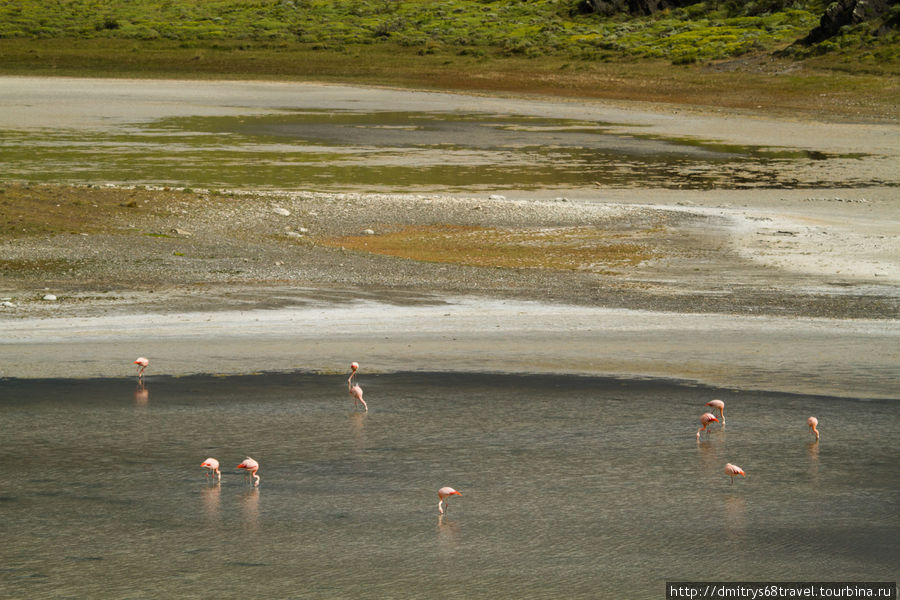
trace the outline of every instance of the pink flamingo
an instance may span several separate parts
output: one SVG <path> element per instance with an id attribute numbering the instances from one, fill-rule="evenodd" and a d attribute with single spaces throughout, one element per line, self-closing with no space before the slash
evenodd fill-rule
<path id="1" fill-rule="evenodd" d="M 361 403 L 367 413 L 367 405 L 363 398 L 363 390 L 359 384 L 353 384 L 352 380 L 359 368 L 359 364 L 355 362 L 351 363 L 352 372 L 348 380 L 348 389 L 349 393 L 354 399 L 354 406 L 357 406 Z"/>
<path id="2" fill-rule="evenodd" d="M 712 422 L 718 422 L 718 419 L 711 413 L 704 413 L 700 419 L 702 427 L 698 429 L 696 436 L 699 441 L 701 432 L 706 431 L 709 435 L 708 425 Z"/>
<path id="3" fill-rule="evenodd" d="M 446 504 L 447 508 L 449 508 L 449 497 L 453 495 L 461 495 L 461 493 L 451 487 L 443 487 L 438 490 L 439 502 L 438 506 L 440 515 L 444 513 L 444 509 L 441 504 Z"/>
<path id="4" fill-rule="evenodd" d="M 734 465 L 730 463 L 727 463 L 724 470 L 725 474 L 731 476 L 731 484 L 733 484 L 734 477 L 737 475 L 746 476 L 744 470 L 738 466 Z"/>
<path id="5" fill-rule="evenodd" d="M 724 425 L 724 409 L 725 405 L 723 401 L 718 399 L 714 399 L 704 405 L 712 407 L 714 414 L 717 410 L 722 420 L 722 424 Z"/>
<path id="6" fill-rule="evenodd" d="M 260 479 L 257 473 L 259 466 L 258 462 L 248 456 L 245 460 L 236 467 L 239 469 L 245 469 L 249 473 L 251 477 L 255 479 L 254 483 L 254 487 L 259 485 Z"/>
<path id="7" fill-rule="evenodd" d="M 143 373 L 149 364 L 149 360 L 145 357 L 140 357 L 135 360 L 133 364 L 137 364 L 140 368 L 138 373 L 139 377 L 139 380 L 142 380 Z"/>
<path id="8" fill-rule="evenodd" d="M 818 423 L 818 419 L 814 416 L 808 417 L 807 423 L 810 430 L 810 433 L 814 433 L 816 437 L 816 441 L 820 440 L 819 439 L 819 432 L 817 428 Z"/>
<path id="9" fill-rule="evenodd" d="M 207 469 L 205 475 L 208 479 L 211 476 L 216 476 L 220 481 L 221 477 L 221 473 L 219 469 L 220 464 L 218 460 L 214 458 L 207 458 L 200 466 Z"/>

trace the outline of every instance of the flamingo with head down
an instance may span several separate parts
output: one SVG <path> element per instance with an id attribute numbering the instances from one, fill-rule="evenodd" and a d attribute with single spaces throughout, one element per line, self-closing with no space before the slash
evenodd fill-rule
<path id="1" fill-rule="evenodd" d="M 218 460 L 214 458 L 207 458 L 202 464 L 201 462 L 201 467 L 206 468 L 205 476 L 208 478 L 211 476 L 216 477 L 221 481 L 221 473 L 219 469 L 220 464 Z"/>
<path id="2" fill-rule="evenodd" d="M 746 475 L 745 471 L 740 467 L 731 463 L 727 463 L 724 470 L 725 474 L 731 476 L 731 484 L 733 484 L 734 478 L 735 476 L 740 475 L 745 477 Z"/>
<path id="3" fill-rule="evenodd" d="M 149 360 L 145 357 L 139 357 L 132 363 L 139 366 L 138 376 L 141 381 L 143 376 L 144 370 L 149 366 Z"/>
<path id="4" fill-rule="evenodd" d="M 817 428 L 818 423 L 818 419 L 814 416 L 810 416 L 807 421 L 808 426 L 810 431 L 810 433 L 814 433 L 816 437 L 816 441 L 820 440 L 819 439 L 819 432 Z"/>
<path id="5" fill-rule="evenodd" d="M 722 420 L 722 424 L 724 425 L 724 409 L 725 405 L 723 401 L 718 399 L 714 399 L 706 403 L 706 405 L 711 407 L 713 413 L 718 412 Z"/>
<path id="6" fill-rule="evenodd" d="M 449 497 L 453 495 L 458 495 L 462 496 L 460 492 L 451 487 L 443 487 L 438 490 L 439 502 L 438 506 L 440 515 L 444 513 L 444 507 L 441 505 L 446 505 L 447 509 L 449 508 Z"/>
<path id="7" fill-rule="evenodd" d="M 708 425 L 713 422 L 718 422 L 718 419 L 711 413 L 705 413 L 700 417 L 701 426 L 698 430 L 696 436 L 699 441 L 701 432 L 706 431 L 708 436 L 709 434 Z"/>
<path id="8" fill-rule="evenodd" d="M 254 480 L 254 487 L 259 485 L 260 482 L 260 478 L 257 472 L 259 468 L 259 463 L 250 457 L 246 457 L 243 462 L 236 466 L 239 469 L 245 469 Z"/>

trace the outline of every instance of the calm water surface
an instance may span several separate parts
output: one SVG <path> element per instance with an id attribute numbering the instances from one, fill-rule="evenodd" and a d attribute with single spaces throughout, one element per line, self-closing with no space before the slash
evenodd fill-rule
<path id="1" fill-rule="evenodd" d="M 895 401 L 864 401 L 679 387 L 668 383 L 548 376 L 537 377 L 416 373 L 361 377 L 370 413 L 354 412 L 343 375 L 304 374 L 233 377 L 148 378 L 144 398 L 131 380 L 0 380 L 0 510 L 2 514 L 0 597 L 7 598 L 448 598 L 664 598 L 664 580 L 896 580 L 900 528 L 896 440 L 900 405 Z M 715 397 L 726 400 L 727 426 L 698 443 L 694 437 L 705 402 Z M 247 454 L 261 462 L 259 489 L 251 488 L 234 468 Z M 448 484 L 462 491 L 443 518 L 438 517 L 436 490 Z M 223 463 L 222 484 L 208 485 L 199 464 L 210 455 Z M 722 470 L 727 461 L 743 466 L 749 477 L 730 483 Z M 817 415 L 823 439 L 816 445 L 806 430 L 806 417 Z"/>

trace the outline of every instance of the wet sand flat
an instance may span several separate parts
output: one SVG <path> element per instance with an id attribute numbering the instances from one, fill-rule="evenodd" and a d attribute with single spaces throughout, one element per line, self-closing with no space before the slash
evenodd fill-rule
<path id="1" fill-rule="evenodd" d="M 139 353 L 153 358 L 148 373 L 181 376 L 197 373 L 232 375 L 259 372 L 342 372 L 352 359 L 361 361 L 368 373 L 415 371 L 531 373 L 551 373 L 628 378 L 661 378 L 714 386 L 857 398 L 896 398 L 897 349 L 900 345 L 900 327 L 888 320 L 807 319 L 706 314 L 682 314 L 508 301 L 490 301 L 470 297 L 441 299 L 429 304 L 401 306 L 370 301 L 262 310 L 31 319 L 5 323 L 0 350 L 4 376 L 24 378 L 91 378 L 125 376 L 132 372 L 131 360 Z"/>

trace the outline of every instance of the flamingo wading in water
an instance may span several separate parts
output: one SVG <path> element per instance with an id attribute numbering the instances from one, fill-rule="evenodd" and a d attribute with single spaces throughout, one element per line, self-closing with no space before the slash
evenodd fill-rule
<path id="1" fill-rule="evenodd" d="M 200 466 L 207 469 L 205 475 L 208 479 L 210 476 L 217 477 L 219 481 L 221 478 L 221 473 L 219 469 L 220 464 L 218 460 L 214 458 L 207 458 Z"/>
<path id="2" fill-rule="evenodd" d="M 700 438 L 701 432 L 706 431 L 709 435 L 708 425 L 713 422 L 718 422 L 718 419 L 711 413 L 704 413 L 700 419 L 702 425 L 698 430 L 696 436 L 698 440 Z"/>
<path id="3" fill-rule="evenodd" d="M 712 407 L 712 413 L 718 412 L 722 420 L 723 426 L 725 422 L 724 416 L 724 412 L 725 404 L 722 400 L 714 399 L 704 405 Z"/>
<path id="4" fill-rule="evenodd" d="M 348 380 L 348 389 L 349 393 L 354 399 L 354 406 L 357 406 L 361 403 L 367 413 L 367 405 L 363 398 L 363 390 L 359 384 L 354 384 L 352 380 L 359 368 L 359 364 L 354 361 L 351 365 L 351 374 Z"/>
<path id="5" fill-rule="evenodd" d="M 807 421 L 808 426 L 810 431 L 810 433 L 814 433 L 816 437 L 816 441 L 820 440 L 819 439 L 819 432 L 817 428 L 818 423 L 818 419 L 814 416 L 810 416 Z"/>
<path id="6" fill-rule="evenodd" d="M 440 515 L 444 513 L 444 503 L 449 509 L 449 497 L 453 495 L 461 495 L 460 492 L 451 487 L 443 487 L 438 490 L 439 502 L 438 506 Z"/>
<path id="7" fill-rule="evenodd" d="M 254 487 L 259 485 L 260 479 L 259 475 L 257 473 L 259 466 L 258 462 L 253 459 L 249 457 L 246 457 L 243 462 L 236 466 L 239 469 L 245 469 L 254 480 Z"/>
<path id="8" fill-rule="evenodd" d="M 144 370 L 149 366 L 149 360 L 145 357 L 139 357 L 132 363 L 139 366 L 138 376 L 141 381 L 143 376 Z"/>
<path id="9" fill-rule="evenodd" d="M 734 478 L 737 475 L 746 476 L 744 470 L 740 467 L 731 463 L 727 463 L 724 470 L 725 474 L 731 476 L 731 484 L 733 484 Z"/>

